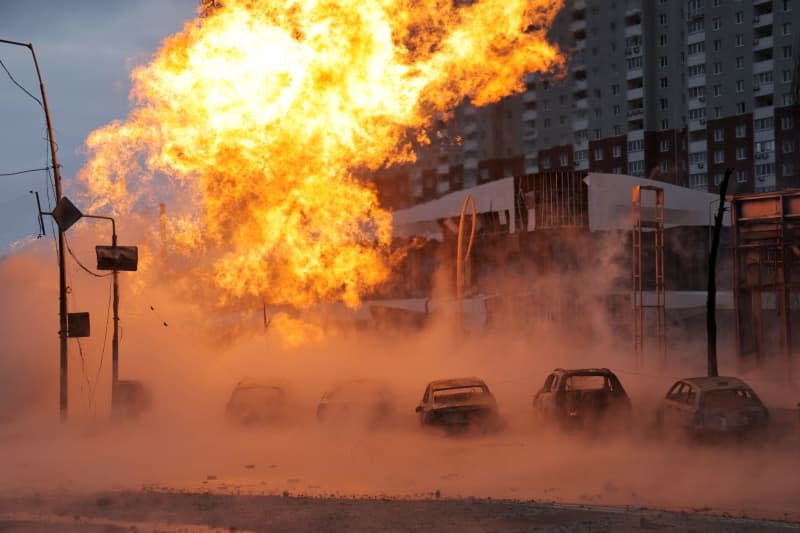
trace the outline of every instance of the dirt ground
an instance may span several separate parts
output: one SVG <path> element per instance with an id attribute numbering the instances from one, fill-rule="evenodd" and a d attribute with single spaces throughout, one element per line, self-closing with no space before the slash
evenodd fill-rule
<path id="1" fill-rule="evenodd" d="M 636 508 L 566 505 L 491 499 L 398 500 L 387 498 L 332 498 L 230 495 L 206 493 L 139 491 L 97 494 L 80 497 L 56 496 L 33 496 L 0 501 L 0 531 L 71 531 L 104 532 L 142 531 L 274 531 L 301 532 L 338 531 L 376 531 L 508 532 L 529 530 L 583 532 L 663 530 L 705 532 L 760 532 L 800 529 L 800 525 L 786 522 L 757 520 L 740 517 L 708 515 L 700 512 L 682 513 Z"/>

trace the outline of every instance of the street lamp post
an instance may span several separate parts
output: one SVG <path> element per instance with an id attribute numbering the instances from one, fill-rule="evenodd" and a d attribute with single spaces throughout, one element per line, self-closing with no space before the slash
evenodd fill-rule
<path id="1" fill-rule="evenodd" d="M 112 387 L 111 391 L 112 397 L 112 409 L 115 404 L 118 376 L 119 346 L 118 330 L 119 314 L 118 268 L 112 269 L 113 291 L 113 325 L 112 348 Z M 105 216 L 83 214 L 82 216 L 86 218 L 98 219 L 111 221 L 112 227 L 112 248 L 117 249 L 117 239 L 115 219 L 113 217 Z"/>
<path id="2" fill-rule="evenodd" d="M 60 419 L 66 420 L 68 413 L 68 330 L 67 295 L 65 264 L 65 243 L 63 231 L 59 227 L 58 236 L 59 293 L 59 303 L 60 379 L 59 395 Z M 52 166 L 54 175 L 55 201 L 58 202 L 62 197 L 61 174 L 53 128 L 45 89 L 37 58 L 32 44 L 8 40 L 0 39 L 0 43 L 28 48 L 31 52 L 38 79 L 42 101 L 42 105 L 45 115 L 50 147 Z"/>

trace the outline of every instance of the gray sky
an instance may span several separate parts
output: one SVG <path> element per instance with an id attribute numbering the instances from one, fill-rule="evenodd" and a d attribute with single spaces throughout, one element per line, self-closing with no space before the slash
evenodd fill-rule
<path id="1" fill-rule="evenodd" d="M 0 38 L 33 43 L 41 67 L 54 125 L 66 195 L 70 194 L 70 183 L 84 162 L 82 151 L 83 141 L 92 130 L 113 120 L 125 118 L 129 107 L 127 97 L 130 87 L 128 74 L 132 66 L 147 62 L 164 38 L 180 30 L 185 22 L 195 17 L 196 0 L 0 0 Z M 46 162 L 45 119 L 40 107 L 13 84 L 0 68 L 0 173 L 44 167 Z M 11 177 L 0 177 L 0 256 L 6 254 L 9 243 L 37 234 L 34 200 L 28 191 L 35 188 L 46 204 L 45 172 L 39 172 Z M 0 44 L 0 58 L 17 80 L 38 98 L 39 94 L 32 60 L 28 49 Z"/>

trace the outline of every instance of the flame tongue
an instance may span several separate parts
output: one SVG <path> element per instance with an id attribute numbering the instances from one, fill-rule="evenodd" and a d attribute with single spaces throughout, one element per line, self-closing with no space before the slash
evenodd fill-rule
<path id="1" fill-rule="evenodd" d="M 96 209 L 106 207 L 125 213 L 140 201 L 169 201 L 183 216 L 173 223 L 173 246 L 193 254 L 201 249 L 217 250 L 206 270 L 223 293 L 233 298 L 256 294 L 272 304 L 311 305 L 319 301 L 340 301 L 356 306 L 362 294 L 384 281 L 390 272 L 387 260 L 391 236 L 391 215 L 377 205 L 375 192 L 353 177 L 352 170 L 414 159 L 406 139 L 407 131 L 427 127 L 436 114 L 449 111 L 466 96 L 483 105 L 521 88 L 523 73 L 553 68 L 562 60 L 557 50 L 547 43 L 542 32 L 524 32 L 530 26 L 547 28 L 561 5 L 552 1 L 486 0 L 460 6 L 451 0 L 319 0 L 315 1 L 229 0 L 202 19 L 188 23 L 183 31 L 167 39 L 151 63 L 133 71 L 133 108 L 127 120 L 111 124 L 92 133 L 87 141 L 90 159 L 78 177 L 86 184 Z"/>

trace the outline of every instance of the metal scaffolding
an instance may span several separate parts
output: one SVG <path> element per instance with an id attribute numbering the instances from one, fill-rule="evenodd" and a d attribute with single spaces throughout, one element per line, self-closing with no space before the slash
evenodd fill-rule
<path id="1" fill-rule="evenodd" d="M 734 267 L 734 291 L 736 315 L 737 353 L 741 366 L 759 365 L 766 356 L 781 355 L 786 358 L 787 373 L 791 371 L 793 354 L 800 352 L 797 338 L 792 337 L 792 317 L 796 318 L 800 309 L 800 190 L 734 196 L 730 200 L 732 208 Z"/>
<path id="2" fill-rule="evenodd" d="M 634 185 L 632 189 L 632 210 L 633 220 L 632 243 L 632 276 L 634 327 L 634 348 L 637 364 L 641 366 L 643 362 L 646 310 L 651 308 L 655 313 L 655 337 L 661 365 L 666 362 L 665 288 L 664 267 L 664 188 L 652 186 Z M 655 201 L 652 207 L 642 209 L 642 191 L 653 191 Z M 653 297 L 645 298 L 646 292 L 654 291 Z"/>

